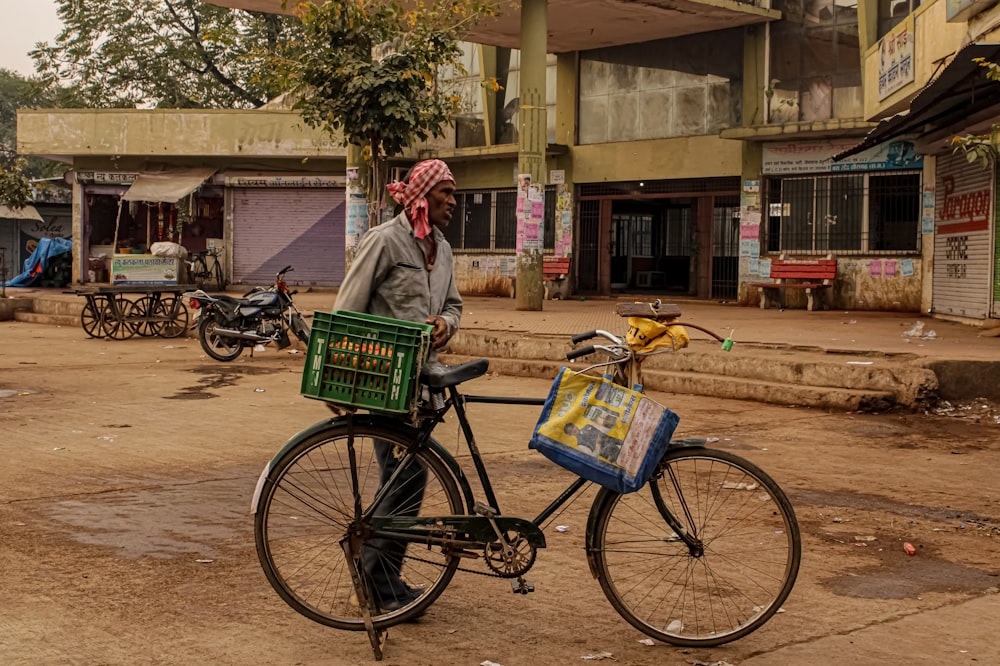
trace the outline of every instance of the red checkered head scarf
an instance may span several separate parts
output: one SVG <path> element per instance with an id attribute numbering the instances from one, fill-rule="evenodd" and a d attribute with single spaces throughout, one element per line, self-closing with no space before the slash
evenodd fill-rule
<path id="1" fill-rule="evenodd" d="M 395 181 L 388 184 L 387 188 L 394 200 L 408 210 L 413 224 L 415 236 L 421 239 L 431 233 L 431 226 L 428 217 L 428 202 L 426 198 L 427 193 L 437 184 L 444 181 L 454 182 L 454 178 L 449 168 L 445 162 L 436 159 L 419 162 L 411 170 L 406 181 Z"/>

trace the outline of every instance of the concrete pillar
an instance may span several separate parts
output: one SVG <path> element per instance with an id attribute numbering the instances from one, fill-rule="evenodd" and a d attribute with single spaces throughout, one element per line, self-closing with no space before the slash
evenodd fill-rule
<path id="1" fill-rule="evenodd" d="M 741 304 L 755 305 L 758 294 L 747 286 L 750 283 L 763 281 L 761 277 L 750 273 L 751 261 L 760 259 L 767 252 L 764 246 L 767 218 L 766 203 L 763 199 L 762 167 L 763 143 L 746 141 L 742 145 L 740 220 L 741 255 L 739 259 L 739 274 L 738 299 Z M 761 244 L 756 254 L 742 255 L 742 239 L 751 241 L 756 240 Z"/>
<path id="2" fill-rule="evenodd" d="M 360 239 L 372 224 L 378 222 L 369 219 L 369 213 L 370 209 L 367 195 L 369 170 L 360 146 L 349 144 L 347 148 L 346 163 L 346 170 L 347 182 L 346 186 L 345 227 L 345 276 L 350 267 L 356 253 Z"/>
<path id="3" fill-rule="evenodd" d="M 86 281 L 87 262 L 89 251 L 85 254 L 85 248 L 89 249 L 89 238 L 85 236 L 84 217 L 85 198 L 83 186 L 74 179 L 72 187 L 71 228 L 71 236 L 73 240 L 71 251 L 72 265 L 71 272 L 72 278 L 71 285 L 76 286 Z M 13 266 L 15 271 L 7 276 L 8 280 L 20 272 L 20 268 L 16 262 L 8 262 L 8 267 Z M 112 252 L 117 252 L 116 247 Z"/>
<path id="4" fill-rule="evenodd" d="M 575 145 L 575 133 L 577 112 L 579 56 L 577 52 L 558 54 L 557 59 L 556 121 L 555 142 L 562 145 Z M 574 181 L 571 151 L 567 151 L 564 155 L 555 160 L 555 165 L 550 164 L 550 168 L 562 172 L 563 183 L 556 183 L 557 202 L 555 220 L 555 257 L 576 257 L 577 242 L 574 237 L 577 221 L 577 207 L 574 201 Z M 577 286 L 576 277 L 579 267 L 575 258 L 571 263 L 570 284 L 563 287 L 561 297 L 565 298 Z"/>
<path id="5" fill-rule="evenodd" d="M 518 202 L 523 205 L 518 211 L 518 234 L 516 272 L 516 309 L 541 311 L 544 294 L 542 280 L 544 229 L 544 188 L 546 175 L 545 152 L 547 143 L 546 96 L 547 8 L 547 0 L 523 0 L 521 7 L 521 47 L 518 121 L 519 125 L 518 174 L 528 178 L 519 178 Z M 537 205 L 540 192 L 541 206 Z"/>

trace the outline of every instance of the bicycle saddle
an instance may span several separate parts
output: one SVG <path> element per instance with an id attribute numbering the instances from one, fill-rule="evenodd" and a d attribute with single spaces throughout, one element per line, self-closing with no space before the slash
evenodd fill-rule
<path id="1" fill-rule="evenodd" d="M 489 363 L 488 359 L 482 358 L 450 367 L 438 365 L 422 370 L 420 377 L 421 382 L 432 388 L 446 388 L 482 376 L 488 369 Z"/>

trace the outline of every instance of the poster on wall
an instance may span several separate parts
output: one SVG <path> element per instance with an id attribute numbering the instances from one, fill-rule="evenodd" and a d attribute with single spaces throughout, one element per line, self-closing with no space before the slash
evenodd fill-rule
<path id="1" fill-rule="evenodd" d="M 345 222 L 345 245 L 349 248 L 357 247 L 361 238 L 368 229 L 368 204 L 366 194 L 357 186 L 349 185 L 347 189 L 347 195 Z"/>
<path id="2" fill-rule="evenodd" d="M 524 252 L 541 252 L 543 248 L 544 234 L 543 230 L 544 218 L 544 190 L 540 185 L 533 183 L 530 174 L 518 174 L 517 211 L 517 228 L 516 251 L 519 255 Z"/>
<path id="3" fill-rule="evenodd" d="M 572 253 L 572 196 L 564 182 L 556 185 L 557 197 L 556 201 L 555 238 L 555 257 L 569 257 Z"/>
<path id="4" fill-rule="evenodd" d="M 30 257 L 36 248 L 40 239 L 45 238 L 72 238 L 71 218 L 51 218 L 47 220 L 22 220 L 19 225 L 20 237 L 20 246 L 23 258 Z"/>

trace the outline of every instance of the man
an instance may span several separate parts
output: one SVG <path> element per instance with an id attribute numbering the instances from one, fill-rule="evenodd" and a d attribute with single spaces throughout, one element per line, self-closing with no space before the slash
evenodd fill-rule
<path id="1" fill-rule="evenodd" d="M 414 166 L 404 181 L 389 183 L 389 193 L 404 210 L 389 222 L 371 229 L 362 238 L 353 262 L 339 290 L 334 308 L 432 324 L 432 349 L 428 364 L 437 364 L 437 352 L 459 328 L 463 302 L 454 283 L 452 250 L 441 231 L 450 223 L 456 203 L 454 178 L 446 164 L 439 160 L 425 160 Z M 374 601 L 384 611 L 389 612 L 404 607 L 420 596 L 422 590 L 408 586 L 399 576 L 406 544 L 388 539 L 377 539 L 369 542 L 362 555 L 363 568 L 373 588 Z M 417 515 L 423 496 L 427 471 L 415 466 L 400 473 L 398 485 L 380 506 L 380 514 Z M 376 439 L 374 446 L 380 466 L 380 479 L 383 484 L 396 469 L 399 451 L 384 441 Z"/>

